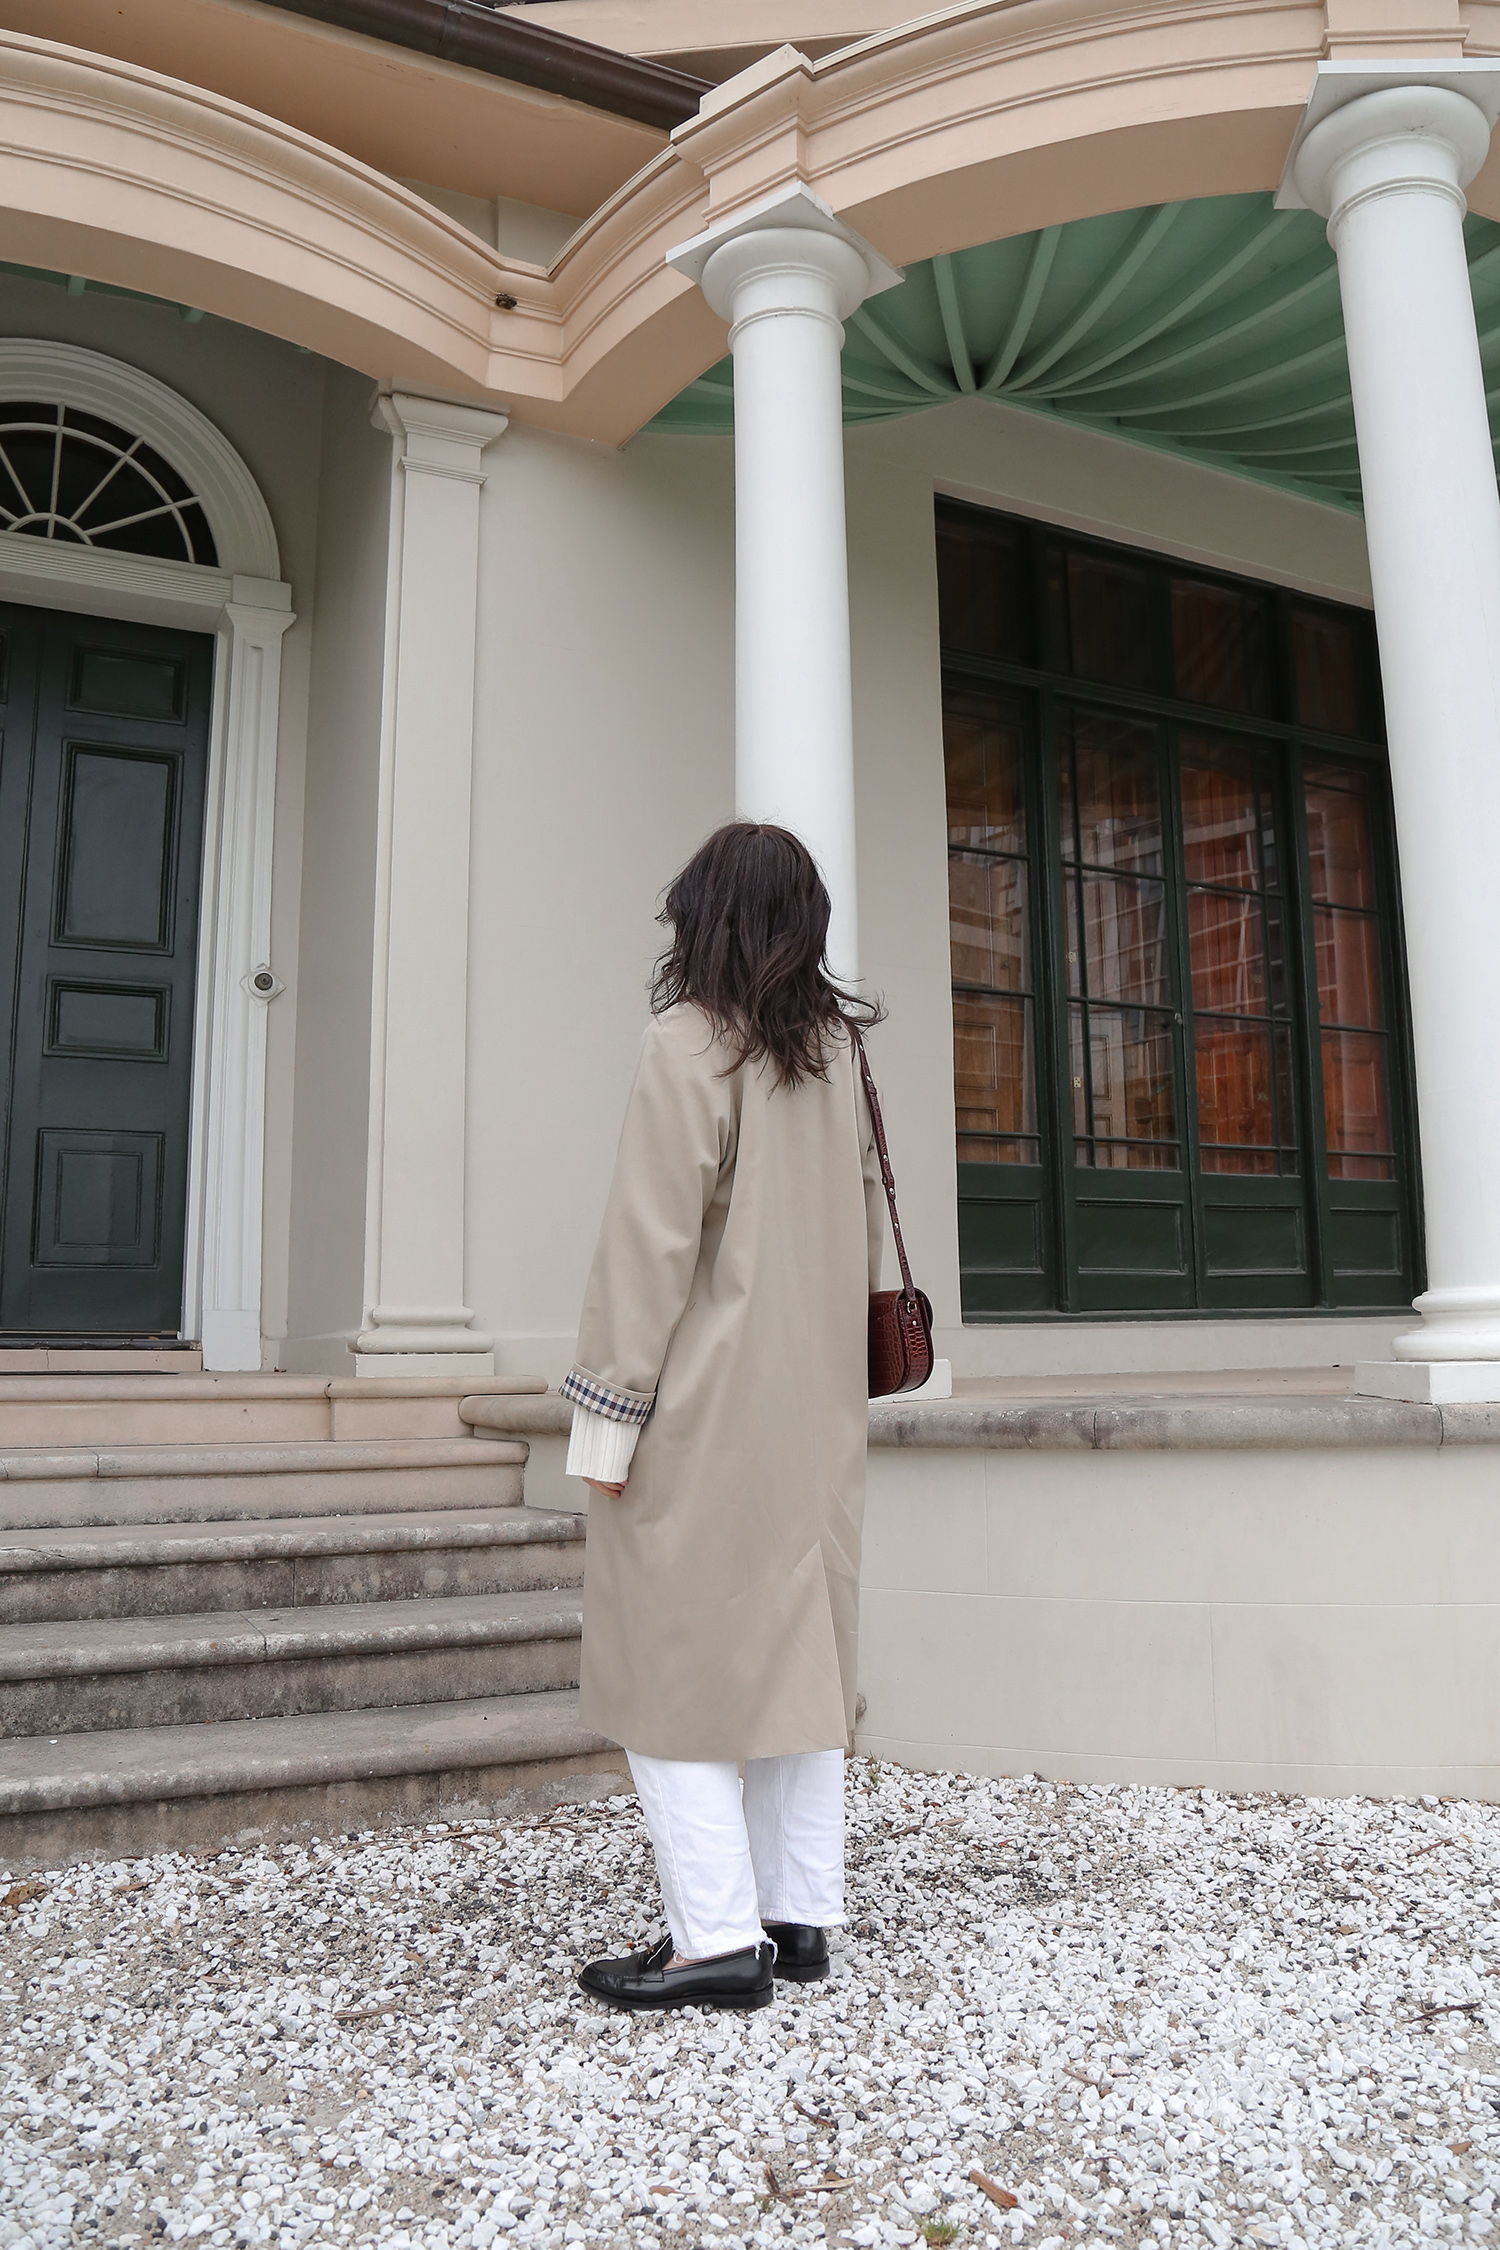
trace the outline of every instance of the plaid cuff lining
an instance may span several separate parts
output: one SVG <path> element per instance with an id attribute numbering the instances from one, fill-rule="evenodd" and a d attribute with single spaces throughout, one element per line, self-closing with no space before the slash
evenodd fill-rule
<path id="1" fill-rule="evenodd" d="M 645 1397 L 612 1387 L 585 1370 L 575 1367 L 560 1385 L 560 1394 L 574 1405 L 581 1406 L 614 1422 L 637 1425 L 646 1422 L 655 1403 L 654 1396 Z"/>

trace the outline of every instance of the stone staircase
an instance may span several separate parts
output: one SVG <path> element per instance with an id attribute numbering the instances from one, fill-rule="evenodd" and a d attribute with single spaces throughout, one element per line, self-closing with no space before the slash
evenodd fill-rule
<path id="1" fill-rule="evenodd" d="M 523 1505 L 526 1443 L 469 1426 L 475 1396 L 503 1418 L 505 1397 L 543 1386 L 180 1374 L 0 1375 L 0 1869 L 12 1874 L 82 1854 L 112 1857 L 244 1838 L 371 1827 L 388 1818 L 546 1803 L 622 1786 L 623 1760 L 575 1719 L 584 1518 Z"/>

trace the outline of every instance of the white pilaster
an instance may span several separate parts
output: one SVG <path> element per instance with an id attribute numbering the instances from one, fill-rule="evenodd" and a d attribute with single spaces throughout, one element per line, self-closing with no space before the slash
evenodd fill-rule
<path id="1" fill-rule="evenodd" d="M 380 825 L 366 1266 L 367 1319 L 356 1345 L 356 1369 L 363 1374 L 479 1375 L 493 1372 L 492 1338 L 473 1329 L 464 1296 L 465 1115 L 470 817 L 480 489 L 483 451 L 507 427 L 504 414 L 397 393 L 379 402 L 380 419 L 393 435 L 402 486 L 393 514 L 401 529 L 393 573 L 388 704 Z"/>
<path id="2" fill-rule="evenodd" d="M 1500 890 L 1495 883 L 1494 840 L 1500 832 L 1500 507 L 1462 229 L 1465 187 L 1485 159 L 1500 89 L 1495 65 L 1323 66 L 1282 195 L 1323 211 L 1337 253 L 1384 687 L 1411 986 L 1429 1285 L 1416 1304 L 1421 1326 L 1395 1340 L 1395 1362 L 1360 1367 L 1359 1387 L 1398 1397 L 1500 1399 Z"/>
<path id="3" fill-rule="evenodd" d="M 866 297 L 896 284 L 902 276 L 800 185 L 670 252 L 668 263 L 700 283 L 713 309 L 729 322 L 735 375 L 736 550 L 736 811 L 740 818 L 780 823 L 800 835 L 818 861 L 833 900 L 828 955 L 834 975 L 852 982 L 859 974 L 853 748 L 841 391 L 842 322 Z"/>
<path id="4" fill-rule="evenodd" d="M 285 584 L 236 576 L 220 620 L 221 786 L 209 810 L 210 836 L 217 832 L 217 886 L 212 899 L 212 992 L 205 1071 L 195 1074 L 205 1090 L 200 1333 L 205 1369 L 258 1371 L 262 1365 L 261 1298 L 265 1085 L 269 1004 L 283 988 L 270 963 L 272 856 L 282 638 L 294 621 Z M 190 1277 L 197 1271 L 196 1246 L 190 1242 L 186 1264 Z"/>

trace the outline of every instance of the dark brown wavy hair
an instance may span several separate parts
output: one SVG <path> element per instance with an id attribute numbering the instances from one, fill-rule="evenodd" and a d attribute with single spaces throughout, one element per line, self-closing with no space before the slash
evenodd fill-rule
<path id="1" fill-rule="evenodd" d="M 732 1067 L 766 1058 L 780 1084 L 794 1090 L 805 1077 L 827 1077 L 831 1034 L 850 1021 L 864 1029 L 882 1019 L 882 1007 L 845 990 L 830 978 L 824 961 L 831 909 L 828 892 L 808 848 L 787 829 L 768 824 L 735 821 L 709 837 L 670 884 L 658 920 L 673 933 L 655 968 L 651 997 L 653 1013 L 684 1001 L 697 1005 L 732 1050 Z"/>

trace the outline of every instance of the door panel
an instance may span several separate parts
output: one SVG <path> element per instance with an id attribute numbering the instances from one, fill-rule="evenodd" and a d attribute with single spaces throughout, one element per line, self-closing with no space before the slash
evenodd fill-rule
<path id="1" fill-rule="evenodd" d="M 166 950 L 170 947 L 175 833 L 176 759 L 68 742 L 65 748 L 56 891 L 55 937 L 59 944 L 92 945 L 133 952 Z"/>
<path id="2" fill-rule="evenodd" d="M 1194 1297 L 1186 1199 L 1177 1176 L 1122 1171 L 1104 1174 L 1080 1172 L 1075 1176 L 1074 1217 L 1080 1312 L 1177 1310 L 1191 1307 Z"/>
<path id="3" fill-rule="evenodd" d="M 17 608 L 0 611 L 9 662 L 0 767 L 0 959 L 9 1034 L 0 1277 L 0 1330 L 36 1334 L 176 1334 L 180 1324 L 188 1160 L 192 1033 L 213 644 L 205 637 Z"/>

